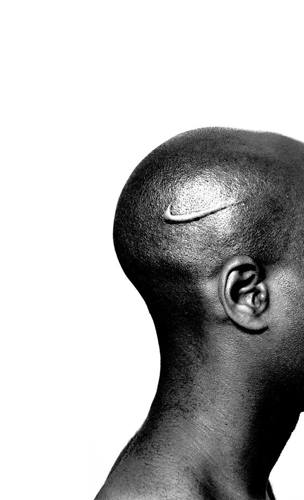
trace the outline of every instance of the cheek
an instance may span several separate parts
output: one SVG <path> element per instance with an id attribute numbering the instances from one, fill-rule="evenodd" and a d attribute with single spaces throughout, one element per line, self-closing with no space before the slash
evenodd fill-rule
<path id="1" fill-rule="evenodd" d="M 302 277 L 300 272 L 293 271 L 289 270 L 284 272 L 272 282 L 270 289 L 270 327 L 273 333 L 273 337 L 276 344 L 277 355 L 283 360 L 285 366 L 289 367 L 291 371 L 296 372 L 304 373 L 304 276 Z"/>
<path id="2" fill-rule="evenodd" d="M 304 410 L 304 274 L 301 270 L 293 271 L 289 270 L 279 273 L 275 278 L 273 275 L 269 281 L 269 324 L 271 336 L 273 369 L 276 371 L 277 380 L 281 381 L 284 387 L 286 387 L 291 398 L 295 402 Z"/>
<path id="3" fill-rule="evenodd" d="M 269 321 L 271 330 L 280 337 L 292 335 L 304 339 L 303 331 L 304 327 L 304 278 L 299 271 L 288 269 L 284 269 L 279 273 L 272 275 L 269 280 Z"/>

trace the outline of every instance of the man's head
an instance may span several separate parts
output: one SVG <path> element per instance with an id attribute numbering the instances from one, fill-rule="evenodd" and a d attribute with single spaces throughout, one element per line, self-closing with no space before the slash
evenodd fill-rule
<path id="1" fill-rule="evenodd" d="M 304 381 L 304 217 L 304 144 L 276 134 L 212 128 L 195 130 L 177 136 L 158 147 L 139 164 L 124 187 L 118 203 L 114 226 L 114 243 L 119 260 L 126 274 L 144 298 L 155 322 L 162 352 L 177 346 L 182 346 L 183 351 L 201 345 L 208 334 L 230 336 L 236 343 L 244 338 L 253 345 L 255 352 L 271 350 L 267 355 L 270 366 L 276 362 L 281 374 L 283 369 L 293 378 L 300 374 Z"/>

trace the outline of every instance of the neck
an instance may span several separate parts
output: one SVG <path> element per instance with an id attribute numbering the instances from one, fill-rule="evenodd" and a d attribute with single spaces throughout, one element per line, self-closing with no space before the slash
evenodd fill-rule
<path id="1" fill-rule="evenodd" d="M 146 422 L 133 442 L 132 453 L 138 457 L 142 455 L 152 471 L 151 478 L 162 476 L 168 489 L 174 491 L 176 483 L 186 498 L 241 499 L 265 499 L 269 475 L 297 422 L 299 411 L 293 409 L 288 396 L 280 386 L 279 377 L 271 378 L 271 367 L 263 368 L 257 361 L 257 357 L 254 351 L 248 352 L 248 346 L 242 351 L 239 346 L 234 348 L 233 342 L 223 346 L 223 338 L 219 347 L 212 345 L 212 357 L 204 355 L 190 359 L 188 344 L 186 353 L 179 349 L 173 348 L 162 365 L 158 389 Z"/>

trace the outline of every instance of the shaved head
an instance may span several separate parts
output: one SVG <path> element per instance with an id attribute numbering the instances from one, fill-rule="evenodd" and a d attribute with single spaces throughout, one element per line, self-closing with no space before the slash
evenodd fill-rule
<path id="1" fill-rule="evenodd" d="M 298 218 L 302 214 L 304 154 L 303 144 L 281 135 L 228 129 L 208 128 L 183 133 L 164 143 L 144 159 L 134 171 L 123 190 L 117 208 L 114 227 L 114 240 L 117 254 L 124 271 L 141 293 L 154 316 L 162 310 L 173 311 L 183 304 L 184 310 L 190 313 L 197 301 L 196 284 L 215 275 L 229 257 L 239 254 L 249 256 L 263 265 L 274 264 L 292 254 Z"/>
<path id="2" fill-rule="evenodd" d="M 268 500 L 273 497 L 268 482 L 269 474 L 296 424 L 299 414 L 304 408 L 304 175 L 304 144 L 277 134 L 215 128 L 206 128 L 184 133 L 164 143 L 145 158 L 134 171 L 124 187 L 118 203 L 114 225 L 114 243 L 119 260 L 126 274 L 144 298 L 155 324 L 160 347 L 161 365 L 158 387 L 146 421 L 122 453 L 109 477 L 105 491 L 113 495 L 100 498 L 169 498 L 210 499 L 236 498 Z M 130 496 L 123 496 L 127 487 Z"/>

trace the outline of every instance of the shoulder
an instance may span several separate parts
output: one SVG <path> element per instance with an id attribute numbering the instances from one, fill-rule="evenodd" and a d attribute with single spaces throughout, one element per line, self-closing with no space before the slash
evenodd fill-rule
<path id="1" fill-rule="evenodd" d="M 129 493 L 128 494 L 124 493 L 105 491 L 102 489 L 98 494 L 95 499 L 96 500 L 161 500 L 155 497 L 140 496 Z"/>
<path id="2" fill-rule="evenodd" d="M 120 488 L 108 487 L 106 483 L 101 489 L 94 500 L 162 500 L 156 496 L 144 495 L 140 494 L 136 492 L 126 491 L 122 492 Z"/>

